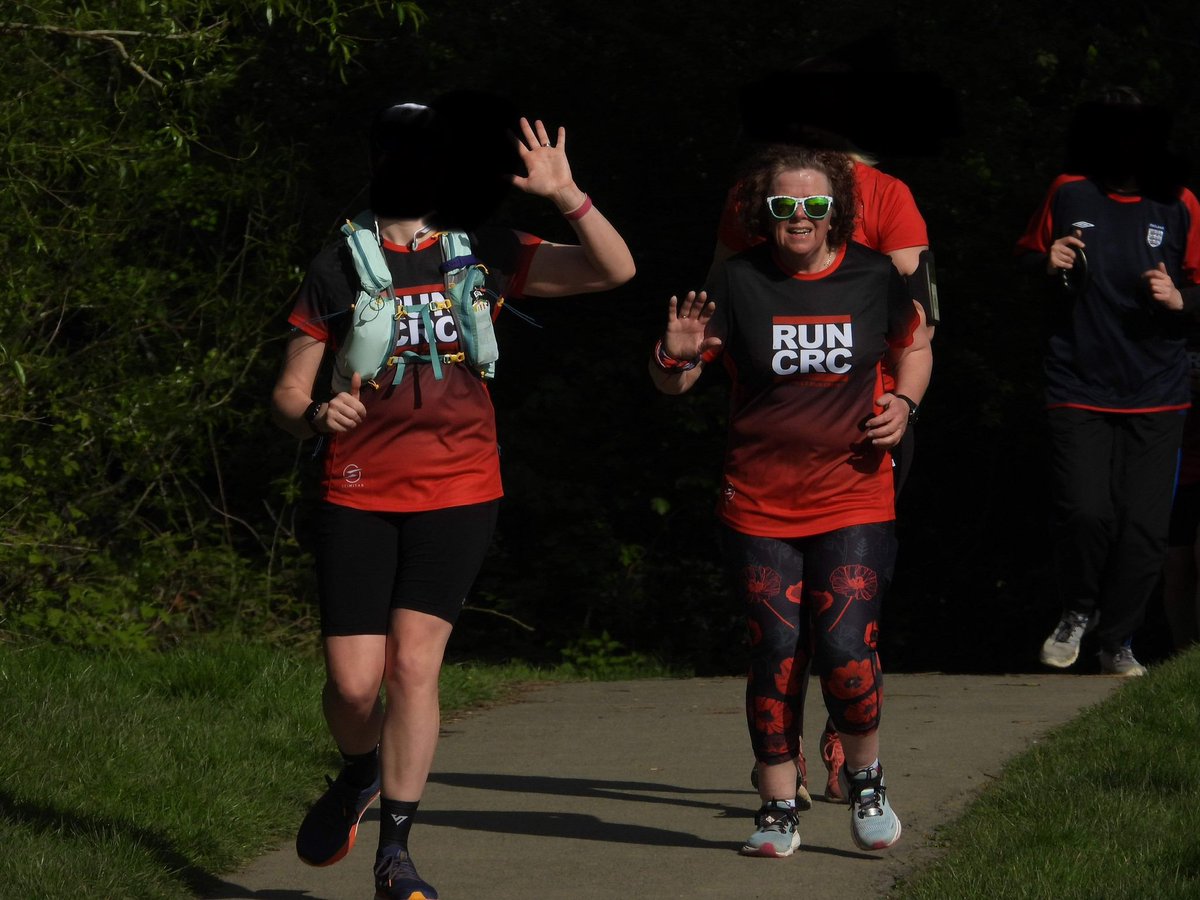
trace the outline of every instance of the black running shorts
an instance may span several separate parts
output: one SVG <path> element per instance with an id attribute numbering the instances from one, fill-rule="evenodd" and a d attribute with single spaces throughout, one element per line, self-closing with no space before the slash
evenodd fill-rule
<path id="1" fill-rule="evenodd" d="M 401 608 L 423 612 L 455 623 L 487 552 L 495 528 L 499 500 L 484 503 L 416 513 L 387 513 L 369 512 L 323 502 L 316 508 L 313 535 L 323 636 L 387 634 L 391 610 Z"/>

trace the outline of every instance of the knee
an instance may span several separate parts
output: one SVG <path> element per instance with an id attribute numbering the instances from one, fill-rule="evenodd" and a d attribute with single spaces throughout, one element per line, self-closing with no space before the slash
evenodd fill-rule
<path id="1" fill-rule="evenodd" d="M 331 702 L 342 708 L 354 710 L 362 714 L 369 714 L 378 701 L 381 682 L 381 673 L 374 671 L 368 673 L 364 671 L 352 673 L 341 672 L 327 676 L 324 691 L 327 702 Z"/>
<path id="2" fill-rule="evenodd" d="M 400 692 L 406 693 L 436 691 L 441 667 L 441 654 L 415 652 L 396 648 L 388 657 L 384 678 L 384 682 L 391 697 Z"/>

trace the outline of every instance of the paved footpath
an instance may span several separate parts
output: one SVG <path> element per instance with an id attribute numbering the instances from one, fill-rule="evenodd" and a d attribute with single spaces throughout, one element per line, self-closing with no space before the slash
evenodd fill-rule
<path id="1" fill-rule="evenodd" d="M 1120 679 L 1072 675 L 952 676 L 937 674 L 889 674 L 881 739 L 890 797 L 904 827 L 902 841 L 883 853 L 863 853 L 851 843 L 847 807 L 821 802 L 824 770 L 814 747 L 825 717 L 816 683 L 810 692 L 805 731 L 814 741 L 809 772 L 815 807 L 801 815 L 802 848 L 783 861 L 740 857 L 736 850 L 751 831 L 758 800 L 748 781 L 751 761 L 742 703 L 743 679 L 731 678 L 572 684 L 535 688 L 514 703 L 471 714 L 447 723 L 411 844 L 417 867 L 446 900 L 589 900 L 629 895 L 645 898 L 839 898 L 876 895 L 934 854 L 929 842 L 934 829 L 954 818 L 980 789 L 999 775 L 1004 762 L 1051 729 L 1108 696 Z M 371 872 L 379 816 L 368 811 L 355 848 L 340 864 L 320 870 L 304 866 L 286 845 L 228 877 L 211 900 L 366 900 L 373 895 Z"/>

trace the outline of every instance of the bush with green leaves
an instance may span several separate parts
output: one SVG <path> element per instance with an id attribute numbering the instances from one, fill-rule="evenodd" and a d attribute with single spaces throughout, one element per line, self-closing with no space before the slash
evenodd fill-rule
<path id="1" fill-rule="evenodd" d="M 297 182 L 307 162 L 295 139 L 297 118 L 266 114 L 311 102 L 299 88 L 281 96 L 277 58 L 286 58 L 297 85 L 341 75 L 358 50 L 357 31 L 422 15 L 412 2 L 384 2 L 341 8 L 310 0 L 122 0 L 102 5 L 9 3 L 0 23 L 0 132 L 6 136 L 0 168 L 0 231 L 0 408 L 0 629 L 46 633 L 72 644 L 147 647 L 183 629 L 244 617 L 268 618 L 300 593 L 288 580 L 298 553 L 286 515 L 295 478 L 291 447 L 268 431 L 265 390 L 280 357 L 283 309 L 300 276 L 295 256 L 306 197 Z"/>

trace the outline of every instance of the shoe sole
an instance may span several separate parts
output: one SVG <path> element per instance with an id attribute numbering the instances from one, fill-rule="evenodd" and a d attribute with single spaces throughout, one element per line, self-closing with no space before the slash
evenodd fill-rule
<path id="1" fill-rule="evenodd" d="M 343 859 L 352 849 L 355 843 L 358 827 L 367 810 L 373 805 L 380 795 L 381 791 L 377 791 L 363 808 L 350 830 L 346 842 L 335 854 L 325 861 L 313 861 L 297 853 L 298 858 L 309 867 L 321 868 L 333 865 Z M 415 895 L 408 900 L 419 900 Z M 421 897 L 420 900 L 429 900 Z"/>
<path id="2" fill-rule="evenodd" d="M 1051 658 L 1043 651 L 1040 657 L 1040 661 L 1045 665 L 1062 669 L 1068 668 L 1075 664 L 1079 657 L 1079 651 L 1076 650 L 1075 654 L 1068 659 L 1063 659 Z"/>
<path id="3" fill-rule="evenodd" d="M 424 892 L 419 890 L 411 893 L 405 898 L 401 900 L 435 900 L 436 895 L 427 896 Z M 377 891 L 374 896 L 375 900 L 396 900 L 398 899 L 382 892 Z"/>

